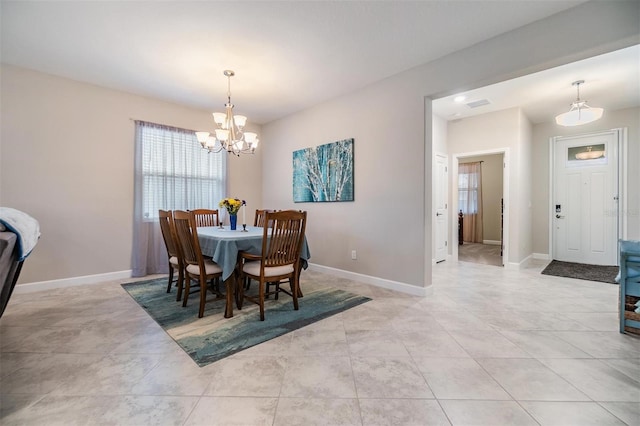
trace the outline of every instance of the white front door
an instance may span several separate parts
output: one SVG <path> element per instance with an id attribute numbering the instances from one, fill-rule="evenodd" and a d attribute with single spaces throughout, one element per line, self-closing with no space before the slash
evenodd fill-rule
<path id="1" fill-rule="evenodd" d="M 553 259 L 562 261 L 600 265 L 617 265 L 618 211 L 618 136 L 616 131 L 588 135 L 569 137 L 558 137 L 554 139 L 554 175 L 552 212 L 553 240 Z"/>
<path id="2" fill-rule="evenodd" d="M 447 201 L 448 193 L 448 170 L 447 166 L 448 158 L 442 155 L 436 154 L 436 164 L 434 170 L 434 194 L 435 226 L 435 261 L 440 262 L 446 260 L 448 248 L 447 240 L 448 222 L 448 205 Z"/>

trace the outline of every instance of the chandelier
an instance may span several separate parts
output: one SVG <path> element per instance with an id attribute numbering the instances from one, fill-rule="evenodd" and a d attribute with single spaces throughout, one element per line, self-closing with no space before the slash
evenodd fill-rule
<path id="1" fill-rule="evenodd" d="M 247 120 L 247 116 L 237 115 L 234 116 L 233 111 L 234 106 L 231 102 L 230 83 L 231 77 L 235 75 L 234 71 L 225 69 L 224 74 L 228 79 L 227 103 L 225 104 L 226 112 L 213 112 L 214 120 L 218 127 L 213 135 L 208 132 L 195 132 L 198 141 L 209 153 L 213 152 L 216 153 L 223 150 L 236 155 L 254 153 L 258 145 L 259 140 L 256 133 L 250 132 L 242 132 Z"/>
<path id="2" fill-rule="evenodd" d="M 577 126 L 595 121 L 601 118 L 603 114 L 603 108 L 593 108 L 587 105 L 586 101 L 580 99 L 580 94 L 579 89 L 580 85 L 584 83 L 584 80 L 579 80 L 572 83 L 572 85 L 577 87 L 577 99 L 572 103 L 569 111 L 560 115 L 556 116 L 556 123 L 563 126 Z"/>

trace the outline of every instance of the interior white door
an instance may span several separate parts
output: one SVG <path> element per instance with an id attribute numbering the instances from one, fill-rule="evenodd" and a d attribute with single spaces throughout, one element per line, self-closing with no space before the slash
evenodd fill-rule
<path id="1" fill-rule="evenodd" d="M 448 226 L 448 204 L 447 200 L 448 194 L 448 157 L 442 155 L 436 154 L 435 158 L 436 162 L 434 170 L 434 185 L 435 235 L 435 261 L 440 262 L 446 260 L 448 248 L 448 240 L 447 236 Z"/>
<path id="2" fill-rule="evenodd" d="M 596 134 L 572 137 L 560 137 L 555 139 L 554 156 L 554 191 L 552 212 L 554 259 L 562 261 L 601 265 L 617 265 L 618 205 L 618 139 L 615 131 Z"/>

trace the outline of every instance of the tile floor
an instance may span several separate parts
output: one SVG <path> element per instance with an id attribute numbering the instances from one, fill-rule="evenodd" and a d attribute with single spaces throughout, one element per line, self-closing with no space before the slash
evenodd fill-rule
<path id="1" fill-rule="evenodd" d="M 464 244 L 458 246 L 458 260 L 461 261 L 485 264 L 497 266 L 503 266 L 503 259 L 501 253 L 501 245 L 492 245 L 486 244 L 465 242 Z"/>
<path id="2" fill-rule="evenodd" d="M 617 317 L 618 286 L 542 275 L 543 262 L 519 271 L 481 264 L 445 262 L 434 266 L 433 293 L 427 297 L 413 297 L 311 271 L 303 272 L 303 283 L 323 281 L 371 297 L 372 301 L 200 369 L 115 282 L 73 288 L 14 295 L 0 323 L 0 423 L 4 425 L 519 425 L 640 425 L 640 338 L 618 333 Z"/>

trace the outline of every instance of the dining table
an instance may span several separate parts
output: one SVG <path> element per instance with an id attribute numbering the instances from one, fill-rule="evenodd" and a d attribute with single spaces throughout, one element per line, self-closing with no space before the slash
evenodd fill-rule
<path id="1" fill-rule="evenodd" d="M 236 270 L 239 252 L 245 252 L 256 255 L 261 255 L 264 232 L 263 227 L 246 226 L 246 231 L 240 226 L 235 230 L 231 230 L 229 226 L 197 227 L 199 243 L 203 255 L 211 257 L 213 261 L 222 268 L 222 279 L 227 287 L 225 314 L 225 318 L 233 317 L 233 289 L 235 289 Z M 310 259 L 310 253 L 307 240 L 305 236 L 300 253 L 300 268 L 297 273 L 308 267 L 308 259 Z"/>

